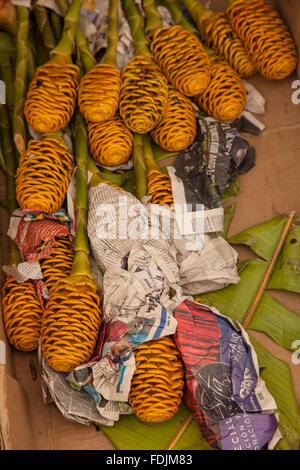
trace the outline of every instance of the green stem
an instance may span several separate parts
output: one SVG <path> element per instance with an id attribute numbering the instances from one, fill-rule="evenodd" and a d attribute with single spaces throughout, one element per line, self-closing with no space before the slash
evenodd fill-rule
<path id="1" fill-rule="evenodd" d="M 199 33 L 198 29 L 193 26 L 188 20 L 183 13 L 177 2 L 174 0 L 160 0 L 160 3 L 167 8 L 170 12 L 172 16 L 173 20 L 176 25 L 180 25 L 187 30 L 193 34 L 199 37 Z"/>
<path id="2" fill-rule="evenodd" d="M 195 23 L 198 29 L 200 29 L 203 21 L 212 16 L 215 14 L 213 11 L 206 8 L 202 5 L 200 4 L 198 0 L 180 0 L 180 2 L 184 5 L 191 15 L 193 20 Z"/>
<path id="3" fill-rule="evenodd" d="M 10 119 L 9 110 L 7 104 L 0 104 L 0 131 L 1 145 L 4 157 L 4 161 L 6 176 L 8 209 L 10 216 L 17 207 L 17 204 L 15 190 L 15 181 L 16 167 L 17 165 L 15 147 L 13 141 L 12 127 Z M 1 73 L 0 75 L 0 79 L 4 79 Z"/>
<path id="4" fill-rule="evenodd" d="M 85 72 L 87 72 L 93 68 L 97 63 L 96 59 L 91 52 L 89 48 L 87 40 L 82 31 L 79 25 L 77 25 L 76 38 L 77 54 L 79 54 L 79 59 Z M 56 4 L 60 11 L 63 16 L 65 17 L 67 13 L 69 5 L 67 0 L 56 0 Z"/>
<path id="5" fill-rule="evenodd" d="M 90 254 L 87 230 L 88 200 L 88 161 L 89 157 L 86 125 L 83 117 L 77 107 L 75 114 L 73 129 L 73 134 L 75 154 L 77 170 L 76 175 L 76 198 L 75 202 L 76 224 L 76 233 L 74 245 L 74 252 L 75 250 L 72 272 L 73 275 L 83 275 L 91 277 L 89 254 Z"/>
<path id="6" fill-rule="evenodd" d="M 34 77 L 36 69 L 36 64 L 35 45 L 32 41 L 33 39 L 33 35 L 31 31 L 29 31 L 29 35 L 28 54 L 28 59 L 27 72 L 28 82 L 30 83 L 31 81 Z"/>
<path id="7" fill-rule="evenodd" d="M 105 54 L 104 63 L 117 66 L 116 65 L 117 46 L 118 40 L 118 27 L 119 13 L 118 15 L 119 4 L 118 0 L 110 0 L 109 9 L 109 15 L 107 32 L 108 44 Z"/>
<path id="8" fill-rule="evenodd" d="M 69 7 L 69 5 L 68 0 L 55 0 L 55 2 L 63 17 L 65 17 L 68 11 Z"/>
<path id="9" fill-rule="evenodd" d="M 17 6 L 18 16 L 18 30 L 16 44 L 17 48 L 16 55 L 16 67 L 15 76 L 14 99 L 13 127 L 14 141 L 18 151 L 20 154 L 24 152 L 26 147 L 27 131 L 24 115 L 24 104 L 26 96 L 27 73 L 28 69 L 28 48 L 29 26 L 29 9 L 22 6 Z"/>
<path id="10" fill-rule="evenodd" d="M 45 46 L 50 50 L 56 47 L 56 42 L 48 14 L 48 12 L 46 8 L 37 4 L 37 0 L 34 0 L 33 5 L 33 10 L 35 17 L 35 19 L 42 37 Z"/>
<path id="11" fill-rule="evenodd" d="M 75 41 L 77 26 L 79 19 L 82 2 L 82 0 L 72 0 L 70 7 L 64 19 L 64 24 L 63 33 L 61 38 L 57 46 L 50 52 L 51 62 L 60 63 L 72 63 L 72 54 L 75 47 Z"/>
<path id="12" fill-rule="evenodd" d="M 152 37 L 155 32 L 163 26 L 162 20 L 159 13 L 156 5 L 155 0 L 143 0 L 143 7 L 146 17 L 145 29 L 146 35 L 150 38 Z"/>
<path id="13" fill-rule="evenodd" d="M 158 165 L 155 160 L 153 151 L 149 137 L 146 135 L 144 135 L 144 159 L 146 167 L 148 172 L 152 170 L 154 170 L 161 171 Z"/>
<path id="14" fill-rule="evenodd" d="M 0 131 L 2 146 L 3 153 L 5 157 L 5 165 L 7 188 L 7 196 L 9 213 L 12 214 L 17 207 L 17 204 L 15 194 L 15 182 L 16 164 L 15 151 L 13 143 L 10 120 L 9 114 L 8 110 L 7 105 L 2 104 L 0 107 Z"/>
<path id="15" fill-rule="evenodd" d="M 147 195 L 147 172 L 144 159 L 144 142 L 143 135 L 134 133 L 133 140 L 133 156 L 136 185 L 135 193 L 136 197 L 140 200 Z"/>
<path id="16" fill-rule="evenodd" d="M 12 58 L 14 59 L 16 55 L 16 46 L 14 38 L 10 33 L 0 31 L 0 65 L 9 65 Z"/>
<path id="17" fill-rule="evenodd" d="M 62 33 L 63 27 L 61 18 L 54 10 L 50 10 L 49 13 L 50 18 L 50 22 L 52 26 L 52 28 L 55 38 L 55 44 L 56 44 L 60 41 Z"/>
<path id="18" fill-rule="evenodd" d="M 136 55 L 147 56 L 152 56 L 150 51 L 148 47 L 148 43 L 142 25 L 141 19 L 141 15 L 138 9 L 133 0 L 122 0 L 122 4 L 131 29 L 131 34 L 134 42 Z"/>
<path id="19" fill-rule="evenodd" d="M 92 187 L 96 186 L 101 183 L 107 182 L 107 181 L 118 186 L 122 185 L 124 181 L 124 177 L 122 174 L 118 174 L 111 171 L 100 171 L 99 169 L 94 162 L 94 161 L 89 155 L 88 162 L 88 172 L 92 173 L 92 175 L 89 182 L 89 188 Z"/>
<path id="20" fill-rule="evenodd" d="M 76 35 L 76 44 L 79 57 L 79 59 L 85 72 L 87 72 L 93 68 L 97 63 L 97 62 L 90 50 L 86 39 L 81 29 L 78 24 Z"/>

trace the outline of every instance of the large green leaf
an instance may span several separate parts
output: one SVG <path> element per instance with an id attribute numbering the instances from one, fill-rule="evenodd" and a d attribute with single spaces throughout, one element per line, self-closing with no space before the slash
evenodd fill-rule
<path id="1" fill-rule="evenodd" d="M 253 259 L 245 262 L 238 266 L 238 271 L 240 278 L 240 282 L 234 285 L 230 285 L 221 290 L 208 293 L 201 295 L 202 302 L 216 308 L 223 314 L 242 323 L 268 265 L 266 261 L 259 259 Z M 284 348 L 292 349 L 292 343 L 295 339 L 300 338 L 300 317 L 282 305 L 269 294 L 265 292 L 248 326 L 249 328 L 265 333 Z"/>
<path id="2" fill-rule="evenodd" d="M 270 260 L 271 257 L 274 251 L 282 230 L 287 218 L 286 214 L 279 216 L 272 219 L 271 220 L 250 228 L 228 239 L 228 242 L 232 244 L 244 244 L 250 247 L 257 255 L 266 260 Z"/>
<path id="3" fill-rule="evenodd" d="M 172 157 L 176 157 L 174 156 L 178 155 L 178 152 L 173 152 L 164 150 L 159 146 L 152 141 L 151 143 L 155 160 L 157 161 L 155 162 L 159 162 L 163 160 Z"/>
<path id="4" fill-rule="evenodd" d="M 279 258 L 268 285 L 268 289 L 280 289 L 300 293 L 300 227 L 297 225 L 293 225 L 290 230 L 285 244 L 282 250 Z"/>
<path id="5" fill-rule="evenodd" d="M 146 423 L 140 420 L 134 415 L 122 415 L 119 420 L 113 427 L 102 426 L 101 429 L 107 436 L 115 447 L 119 450 L 162 450 L 166 448 L 174 436 L 177 430 L 188 416 L 190 412 L 186 405 L 182 403 L 177 413 L 171 419 L 161 423 Z M 185 432 L 174 447 L 177 450 L 213 450 L 206 442 L 200 433 L 198 425 L 193 419 Z"/>

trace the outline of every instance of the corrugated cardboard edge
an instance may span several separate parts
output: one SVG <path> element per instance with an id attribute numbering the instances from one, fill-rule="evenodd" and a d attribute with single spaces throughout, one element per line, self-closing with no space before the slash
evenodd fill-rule
<path id="1" fill-rule="evenodd" d="M 1 448 L 4 450 L 27 450 L 35 448 L 34 443 L 30 417 L 28 413 L 29 408 L 26 399 L 25 393 L 18 381 L 5 373 L 5 365 L 0 365 L 0 421 L 1 425 L 0 429 L 1 443 Z M 8 397 L 14 397 L 13 401 Z"/>

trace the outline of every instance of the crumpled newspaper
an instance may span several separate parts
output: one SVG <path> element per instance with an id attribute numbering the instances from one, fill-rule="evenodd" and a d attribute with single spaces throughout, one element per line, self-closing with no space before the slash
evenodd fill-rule
<path id="1" fill-rule="evenodd" d="M 178 322 L 177 329 L 174 339 L 183 361 L 185 369 L 186 378 L 185 401 L 199 426 L 202 435 L 211 446 L 225 450 L 260 450 L 273 449 L 281 436 L 278 426 L 277 405 L 260 374 L 255 350 L 251 344 L 247 333 L 240 323 L 220 314 L 216 308 L 186 300 L 174 310 L 174 315 Z"/>
<path id="2" fill-rule="evenodd" d="M 46 285 L 44 281 L 39 261 L 45 257 L 51 255 L 54 245 L 56 237 L 64 237 L 73 240 L 70 228 L 71 221 L 67 214 L 62 210 L 54 214 L 48 214 L 41 211 L 33 211 L 16 209 L 10 218 L 10 222 L 7 234 L 10 239 L 16 243 L 22 261 L 16 265 L 11 266 L 5 265 L 2 268 L 6 275 L 10 275 L 20 283 L 32 279 L 42 308 L 45 308 L 46 304 L 49 299 L 49 293 Z"/>
<path id="3" fill-rule="evenodd" d="M 131 194 L 103 183 L 89 190 L 88 231 L 92 252 L 96 262 L 104 272 L 102 281 L 103 303 L 103 320 L 98 344 L 90 361 L 76 368 L 69 374 L 63 374 L 63 380 L 82 393 L 89 394 L 93 399 L 89 405 L 97 409 L 102 420 L 107 419 L 110 423 L 118 421 L 120 414 L 131 412 L 127 403 L 131 380 L 135 370 L 134 348 L 146 341 L 175 333 L 177 324 L 173 314 L 175 308 L 192 294 L 214 289 L 222 288 L 225 284 L 238 281 L 236 266 L 236 253 L 225 240 L 214 232 L 206 233 L 202 250 L 191 244 L 190 236 L 183 236 L 177 240 L 169 232 L 163 221 L 169 218 L 170 228 L 175 222 L 174 212 L 167 207 L 158 207 L 147 202 L 143 204 Z M 51 394 L 56 401 L 67 400 L 69 395 L 59 397 L 54 388 L 61 386 L 56 379 L 50 380 L 51 375 L 56 373 L 47 369 L 47 384 L 52 387 Z M 150 208 L 155 209 L 153 215 Z M 64 411 L 66 418 L 68 413 Z"/>
<path id="4" fill-rule="evenodd" d="M 76 368 L 70 373 L 58 374 L 46 365 L 42 373 L 45 382 L 54 401 L 58 403 L 60 409 L 67 418 L 75 416 L 78 407 L 78 415 L 81 423 L 83 410 L 79 410 L 80 402 L 75 401 L 80 397 L 74 397 L 74 389 L 90 395 L 93 399 L 92 401 L 85 399 L 85 406 L 89 407 L 86 414 L 87 422 L 91 419 L 92 411 L 96 408 L 102 421 L 107 420 L 105 425 L 110 425 L 119 419 L 120 414 L 132 412 L 127 403 L 132 377 L 135 370 L 134 348 L 143 343 L 167 335 L 173 335 L 176 330 L 177 323 L 173 315 L 174 307 L 185 298 L 178 283 L 178 272 L 176 260 L 176 250 L 165 240 L 144 243 L 137 242 L 130 252 L 123 260 L 122 266 L 113 266 L 106 269 L 103 278 L 103 311 L 104 315 L 98 343 L 91 360 L 87 363 Z M 67 381 L 72 389 L 64 391 Z M 68 410 L 72 404 L 72 413 Z M 71 398 L 71 405 L 66 405 Z"/>

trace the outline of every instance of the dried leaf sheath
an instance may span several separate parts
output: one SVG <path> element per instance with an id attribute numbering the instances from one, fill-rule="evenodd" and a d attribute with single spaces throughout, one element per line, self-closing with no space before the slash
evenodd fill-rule
<path id="1" fill-rule="evenodd" d="M 86 129 L 82 115 L 77 111 L 73 135 L 75 147 L 77 170 L 76 197 L 75 205 L 76 215 L 76 234 L 74 248 L 75 254 L 71 273 L 69 277 L 60 281 L 56 284 L 46 308 L 43 318 L 41 336 L 41 347 L 43 356 L 47 363 L 56 371 L 70 372 L 76 367 L 88 361 L 92 354 L 97 341 L 101 320 L 100 298 L 98 289 L 91 274 L 89 260 L 89 248 L 87 232 L 88 189 L 87 180 L 88 151 Z"/>
<path id="2" fill-rule="evenodd" d="M 75 46 L 75 38 L 81 5 L 81 0 L 73 0 L 69 9 L 65 17 L 64 30 L 60 42 L 50 53 L 51 57 L 50 61 L 36 70 L 35 77 L 31 82 L 26 97 L 24 112 L 27 122 L 32 128 L 38 132 L 43 133 L 55 132 L 67 126 L 73 114 L 76 105 L 79 68 L 72 63 L 72 53 Z"/>
<path id="3" fill-rule="evenodd" d="M 259 71 L 265 78 L 277 80 L 286 78 L 295 70 L 297 63 L 297 53 L 295 43 L 288 28 L 281 18 L 276 10 L 262 0 L 238 0 L 234 1 L 229 1 L 229 7 L 227 13 L 231 24 L 234 30 L 239 36 L 244 43 L 248 54 L 256 65 Z"/>

